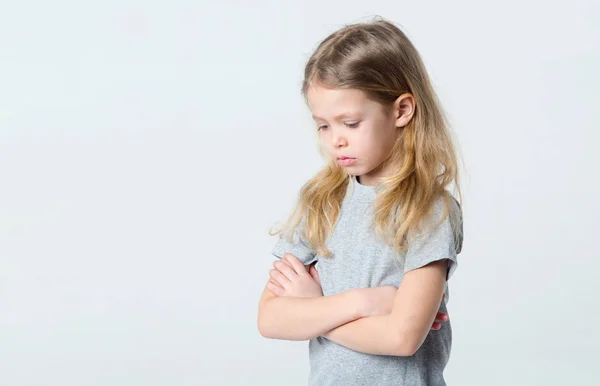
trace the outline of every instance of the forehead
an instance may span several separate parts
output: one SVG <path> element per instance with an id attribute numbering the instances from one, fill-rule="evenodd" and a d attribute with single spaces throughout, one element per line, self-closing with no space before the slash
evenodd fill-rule
<path id="1" fill-rule="evenodd" d="M 371 100 L 367 96 L 362 90 L 354 89 L 329 88 L 314 84 L 307 89 L 307 99 L 309 107 L 314 116 L 324 118 L 333 117 L 341 114 L 354 113 L 365 113 L 373 110 L 379 108 L 379 103 Z"/>

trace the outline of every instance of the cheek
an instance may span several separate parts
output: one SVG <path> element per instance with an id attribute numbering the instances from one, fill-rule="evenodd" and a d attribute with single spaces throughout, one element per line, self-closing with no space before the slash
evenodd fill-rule
<path id="1" fill-rule="evenodd" d="M 391 142 L 393 142 L 393 138 L 387 133 L 383 131 L 374 131 L 364 139 L 365 145 L 369 147 L 371 150 L 375 151 L 380 152 L 388 148 Z"/>
<path id="2" fill-rule="evenodd" d="M 394 122 L 387 121 L 383 121 L 379 127 L 382 129 L 378 131 L 378 140 L 383 144 L 385 149 L 389 149 L 393 148 L 395 142 L 396 142 L 399 129 L 395 126 Z"/>
<path id="3" fill-rule="evenodd" d="M 381 131 L 370 137 L 365 141 L 365 145 L 364 149 L 368 152 L 369 158 L 375 159 L 381 161 L 388 156 L 390 152 L 393 148 L 395 143 L 396 137 L 393 133 Z"/>

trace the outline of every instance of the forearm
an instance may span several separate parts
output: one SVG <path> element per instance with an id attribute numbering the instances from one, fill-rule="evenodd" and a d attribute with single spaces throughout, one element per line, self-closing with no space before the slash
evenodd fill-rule
<path id="1" fill-rule="evenodd" d="M 262 335 L 268 338 L 290 340 L 308 340 L 322 335 L 326 332 L 360 317 L 357 297 L 354 291 L 348 291 L 334 295 L 311 298 L 289 297 L 275 297 L 262 302 L 259 308 L 259 329 Z"/>
<path id="2" fill-rule="evenodd" d="M 447 260 L 439 260 L 409 272 L 405 274 L 396 295 L 391 313 L 380 316 L 365 317 L 336 328 L 324 334 L 325 337 L 348 348 L 365 353 L 382 355 L 411 356 L 416 352 L 426 338 L 429 331 L 439 309 L 446 282 Z"/>
<path id="3" fill-rule="evenodd" d="M 393 319 L 390 315 L 383 315 L 363 318 L 353 321 L 327 332 L 323 336 L 330 340 L 353 350 L 369 354 L 403 356 L 412 356 L 420 344 L 417 344 L 416 339 L 417 334 L 397 326 L 397 321 Z"/>

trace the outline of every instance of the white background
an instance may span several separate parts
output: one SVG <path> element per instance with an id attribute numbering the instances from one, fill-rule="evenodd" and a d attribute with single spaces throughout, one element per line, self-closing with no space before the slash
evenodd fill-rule
<path id="1" fill-rule="evenodd" d="M 315 130 L 299 92 L 305 60 L 319 41 L 344 24 L 380 15 L 397 23 L 419 49 L 452 122 L 466 168 L 463 173 L 465 236 L 459 267 L 452 281 L 449 308 L 454 330 L 453 352 L 445 374 L 449 385 L 594 385 L 600 340 L 597 286 L 599 278 L 599 185 L 600 4 L 595 1 L 450 1 L 301 1 L 41 2 L 4 0 L 0 6 L 0 384 L 4 386 L 53 385 L 305 385 L 308 378 L 307 343 L 262 339 L 256 328 L 257 303 L 274 257 L 269 253 L 276 240 L 268 235 L 269 226 L 287 217 L 301 185 L 323 165 L 314 144 Z"/>

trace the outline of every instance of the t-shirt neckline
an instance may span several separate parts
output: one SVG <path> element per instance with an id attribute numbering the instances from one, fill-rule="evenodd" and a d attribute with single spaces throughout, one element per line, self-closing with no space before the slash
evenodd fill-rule
<path id="1" fill-rule="evenodd" d="M 353 192 L 352 196 L 354 200 L 367 201 L 371 201 L 376 197 L 377 187 L 376 185 L 371 186 L 369 185 L 364 185 L 359 182 L 356 175 L 353 175 L 351 179 L 353 188 Z"/>

